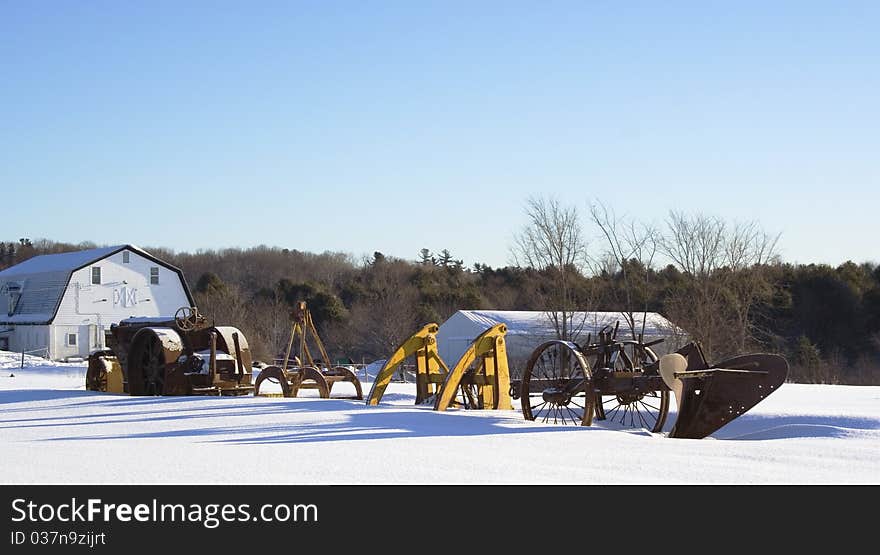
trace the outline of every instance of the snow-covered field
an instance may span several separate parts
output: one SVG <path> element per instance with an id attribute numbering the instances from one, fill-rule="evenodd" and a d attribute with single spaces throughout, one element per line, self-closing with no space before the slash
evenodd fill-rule
<path id="1" fill-rule="evenodd" d="M 813 484 L 880 483 L 880 387 L 787 384 L 748 413 L 705 440 L 677 440 L 644 431 L 613 429 L 602 421 L 589 428 L 563 427 L 524 421 L 518 411 L 452 411 L 441 413 L 414 404 L 414 384 L 391 384 L 379 407 L 369 407 L 360 401 L 318 398 L 313 390 L 298 398 L 129 397 L 84 391 L 85 364 L 58 364 L 30 358 L 21 370 L 19 354 L 0 352 L 0 452 L 4 467 L 0 484 L 185 484 L 189 483 L 244 484 L 668 484 Z"/>

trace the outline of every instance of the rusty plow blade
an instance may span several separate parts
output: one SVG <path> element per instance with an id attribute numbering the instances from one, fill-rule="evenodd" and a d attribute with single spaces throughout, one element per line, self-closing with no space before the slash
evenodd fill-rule
<path id="1" fill-rule="evenodd" d="M 724 361 L 706 369 L 688 369 L 688 360 L 679 354 L 670 354 L 661 358 L 660 372 L 666 385 L 674 392 L 678 405 L 678 417 L 668 437 L 696 439 L 707 437 L 752 408 L 780 387 L 786 379 L 789 367 L 786 359 L 778 355 L 758 354 L 740 356 Z"/>

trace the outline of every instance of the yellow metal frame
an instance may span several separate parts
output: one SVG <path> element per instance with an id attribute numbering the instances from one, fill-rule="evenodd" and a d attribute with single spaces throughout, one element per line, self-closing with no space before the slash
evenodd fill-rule
<path id="1" fill-rule="evenodd" d="M 374 406 L 379 403 L 396 369 L 409 357 L 415 355 L 417 373 L 416 380 L 417 390 L 416 403 L 421 404 L 438 392 L 449 373 L 448 367 L 440 357 L 437 348 L 436 334 L 439 330 L 439 326 L 435 323 L 430 323 L 406 340 L 387 360 L 377 375 L 365 404 Z"/>
<path id="2" fill-rule="evenodd" d="M 505 339 L 507 329 L 504 324 L 498 324 L 485 331 L 474 340 L 451 371 L 439 355 L 436 335 L 440 328 L 435 322 L 425 326 L 409 338 L 389 357 L 377 375 L 365 404 L 375 406 L 379 403 L 396 369 L 409 357 L 415 355 L 417 372 L 416 379 L 416 404 L 421 404 L 434 397 L 434 410 L 444 411 L 451 406 L 458 406 L 455 396 L 460 387 L 472 408 L 511 410 L 510 381 Z"/>
<path id="3" fill-rule="evenodd" d="M 507 329 L 504 324 L 497 324 L 484 332 L 473 341 L 452 370 L 447 376 L 440 393 L 435 399 L 434 410 L 445 411 L 449 406 L 454 405 L 456 392 L 461 387 L 464 395 L 471 397 L 472 386 L 476 388 L 476 398 L 469 399 L 472 405 L 476 402 L 478 407 L 484 409 L 512 409 L 510 394 L 510 381 L 505 339 Z"/>
<path id="4" fill-rule="evenodd" d="M 109 357 L 103 357 L 100 359 L 104 367 L 106 374 L 106 378 L 107 385 L 106 392 L 110 393 L 123 394 L 124 392 L 124 382 L 123 373 L 121 365 L 117 359 Z"/>

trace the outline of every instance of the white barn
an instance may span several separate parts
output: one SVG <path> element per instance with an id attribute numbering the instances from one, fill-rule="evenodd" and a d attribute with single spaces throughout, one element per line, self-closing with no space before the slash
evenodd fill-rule
<path id="1" fill-rule="evenodd" d="M 456 363 L 470 344 L 480 333 L 497 324 L 505 324 L 507 328 L 505 340 L 511 368 L 521 370 L 535 348 L 542 343 L 557 338 L 556 330 L 549 312 L 535 311 L 459 310 L 440 326 L 437 336 L 438 350 L 442 359 L 450 366 Z M 653 348 L 659 354 L 664 354 L 681 346 L 683 331 L 657 312 L 643 313 L 633 313 L 636 323 L 637 333 L 641 332 L 642 317 L 645 316 L 644 341 L 649 341 L 663 337 L 666 341 Z M 632 337 L 622 312 L 576 312 L 571 314 L 571 321 L 578 332 L 574 339 L 579 343 L 585 342 L 589 333 L 595 339 L 604 325 L 612 327 L 619 321 L 618 339 L 628 339 Z"/>
<path id="2" fill-rule="evenodd" d="M 37 256 L 0 272 L 0 350 L 31 351 L 54 360 L 87 356 L 92 350 L 104 348 L 104 333 L 111 325 L 129 317 L 172 316 L 180 306 L 192 306 L 194 302 L 181 270 L 132 245 L 123 245 L 74 252 Z"/>

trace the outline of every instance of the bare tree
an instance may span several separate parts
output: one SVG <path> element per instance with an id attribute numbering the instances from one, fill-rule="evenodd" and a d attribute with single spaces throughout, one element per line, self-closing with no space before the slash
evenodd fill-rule
<path id="1" fill-rule="evenodd" d="M 667 233 L 662 242 L 663 251 L 686 278 L 687 286 L 667 300 L 670 316 L 685 327 L 693 338 L 701 342 L 707 354 L 723 356 L 746 349 L 753 338 L 752 310 L 770 288 L 763 270 L 768 262 L 775 258 L 775 247 L 779 237 L 767 234 L 756 222 L 729 225 L 719 218 L 698 214 L 690 215 L 672 211 L 667 221 Z"/>
<path id="2" fill-rule="evenodd" d="M 600 230 L 606 240 L 608 247 L 603 260 L 604 271 L 612 278 L 618 271 L 622 279 L 622 292 L 616 287 L 610 287 L 615 306 L 619 306 L 633 339 L 637 339 L 644 334 L 647 315 L 647 302 L 650 295 L 650 275 L 659 246 L 659 231 L 651 225 L 639 224 L 618 217 L 600 202 L 590 205 L 591 219 Z M 641 308 L 641 322 L 636 321 L 636 308 Z M 618 293 L 623 297 L 617 299 Z M 642 306 L 636 306 L 640 301 Z"/>
<path id="3" fill-rule="evenodd" d="M 575 289 L 575 282 L 584 267 L 587 249 L 577 211 L 574 207 L 563 206 L 557 199 L 531 197 L 526 204 L 526 214 L 528 222 L 519 234 L 515 235 L 512 253 L 516 265 L 537 269 L 550 277 L 550 284 L 544 300 L 548 307 L 547 314 L 553 325 L 558 338 L 568 340 L 576 339 L 584 325 L 584 319 L 575 319 L 578 301 Z"/>
<path id="4" fill-rule="evenodd" d="M 370 287 L 372 293 L 369 298 L 357 302 L 351 307 L 349 324 L 354 332 L 353 336 L 359 339 L 358 349 L 377 357 L 387 357 L 407 338 L 418 329 L 418 316 L 416 308 L 418 304 L 418 292 L 410 282 L 413 269 L 409 264 L 402 261 L 395 260 L 373 265 Z"/>
<path id="5" fill-rule="evenodd" d="M 753 342 L 755 327 L 752 311 L 762 298 L 768 298 L 773 292 L 766 274 L 767 264 L 777 259 L 775 250 L 780 235 L 771 236 L 754 221 L 743 224 L 737 224 L 730 228 L 724 245 L 725 265 L 729 271 L 722 274 L 722 278 L 727 278 L 723 284 L 728 293 L 728 303 L 730 307 L 733 323 L 731 327 L 733 345 L 740 351 L 744 350 Z"/>

